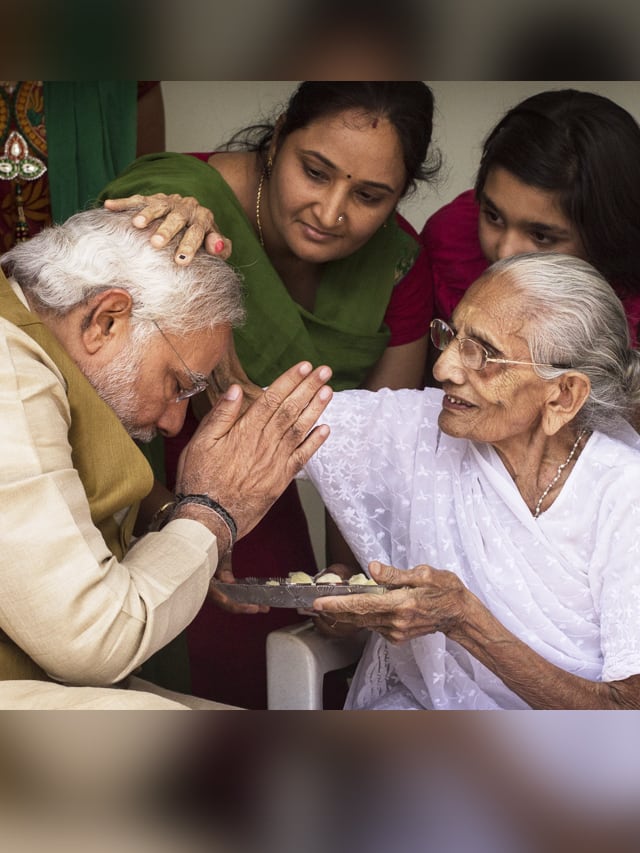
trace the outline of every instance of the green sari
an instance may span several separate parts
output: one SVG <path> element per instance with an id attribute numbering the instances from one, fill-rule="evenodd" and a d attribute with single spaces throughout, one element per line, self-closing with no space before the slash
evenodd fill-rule
<path id="1" fill-rule="evenodd" d="M 230 262 L 244 279 L 247 316 L 246 324 L 234 333 L 235 346 L 240 360 L 251 379 L 258 384 L 266 385 L 296 362 L 306 359 L 315 364 L 329 364 L 333 371 L 332 385 L 336 391 L 360 386 L 387 346 L 390 334 L 383 320 L 394 286 L 412 266 L 419 250 L 417 242 L 397 225 L 393 216 L 364 246 L 348 257 L 327 263 L 324 267 L 313 314 L 294 302 L 260 244 L 254 229 L 233 192 L 217 170 L 194 156 L 165 152 L 140 157 L 102 191 L 100 199 L 161 192 L 192 196 L 213 212 L 219 229 L 233 244 Z"/>
<path id="2" fill-rule="evenodd" d="M 43 88 L 46 122 L 52 221 L 59 223 L 90 204 L 101 187 L 135 158 L 137 138 L 137 85 L 135 81 L 44 81 Z"/>

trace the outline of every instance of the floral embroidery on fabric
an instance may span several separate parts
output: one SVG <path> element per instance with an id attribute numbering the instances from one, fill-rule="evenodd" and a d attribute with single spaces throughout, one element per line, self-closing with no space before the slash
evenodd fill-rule
<path id="1" fill-rule="evenodd" d="M 412 252 L 407 252 L 400 257 L 397 262 L 394 274 L 394 284 L 397 284 L 411 269 L 416 259 L 417 251 L 410 251 Z"/>
<path id="2" fill-rule="evenodd" d="M 24 137 L 17 131 L 11 131 L 4 147 L 4 156 L 0 157 L 0 180 L 11 180 L 18 179 L 30 181 L 35 180 L 43 175 L 47 168 L 46 164 L 40 159 L 30 155 L 28 145 Z"/>
<path id="3" fill-rule="evenodd" d="M 0 252 L 8 251 L 17 241 L 26 240 L 51 221 L 49 186 L 47 171 L 47 150 L 43 90 L 42 81 L 9 81 L 0 85 L 0 144 L 4 148 L 0 161 Z"/>
<path id="4" fill-rule="evenodd" d="M 640 671 L 640 583 L 638 579 L 638 519 L 640 515 L 640 439 L 632 429 L 616 438 L 594 432 L 552 508 L 535 521 L 493 447 L 441 434 L 437 424 L 442 405 L 442 390 L 429 388 L 422 390 L 345 391 L 336 393 L 321 419 L 331 427 L 331 435 L 304 468 L 363 569 L 373 559 L 404 569 L 423 564 L 454 572 L 508 630 L 556 667 L 593 681 L 621 680 Z M 438 631 L 394 646 L 373 632 L 353 680 L 345 708 L 509 709 L 526 709 L 529 705 L 463 647 Z"/>

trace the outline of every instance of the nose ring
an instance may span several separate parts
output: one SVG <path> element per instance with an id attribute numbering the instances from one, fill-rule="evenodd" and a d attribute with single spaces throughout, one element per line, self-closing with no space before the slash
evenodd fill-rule
<path id="1" fill-rule="evenodd" d="M 346 217 L 342 214 L 337 217 L 337 222 L 341 224 L 342 223 L 344 222 L 345 218 Z"/>

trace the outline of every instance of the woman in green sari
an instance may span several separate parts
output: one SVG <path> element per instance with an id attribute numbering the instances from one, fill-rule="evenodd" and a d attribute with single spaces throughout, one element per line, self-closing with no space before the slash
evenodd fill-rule
<path id="1" fill-rule="evenodd" d="M 120 200 L 109 205 L 121 209 L 140 201 L 136 196 L 157 194 L 135 223 L 163 217 L 156 234 L 165 237 L 188 225 L 179 262 L 188 262 L 190 253 L 208 231 L 207 245 L 225 254 L 231 244 L 230 262 L 241 273 L 245 284 L 247 323 L 233 336 L 237 355 L 250 380 L 263 387 L 293 363 L 301 359 L 332 365 L 334 389 L 422 386 L 432 299 L 421 265 L 417 235 L 395 208 L 418 181 L 434 177 L 439 164 L 429 151 L 433 116 L 433 94 L 423 82 L 304 82 L 295 90 L 284 113 L 271 124 L 254 126 L 236 135 L 222 151 L 197 155 L 165 153 L 141 157 L 103 191 L 102 197 Z M 300 618 L 293 611 L 279 610 L 242 620 L 237 608 L 218 601 L 227 611 L 208 603 L 188 630 L 192 684 L 194 693 L 250 708 L 266 708 L 264 642 L 269 631 Z M 233 549 L 234 576 L 282 576 L 293 570 L 316 571 L 306 520 L 294 485 L 256 529 Z M 165 440 L 167 484 L 171 487 L 178 455 L 198 423 L 192 411 L 180 436 Z M 327 522 L 328 561 L 348 561 L 334 527 Z"/>

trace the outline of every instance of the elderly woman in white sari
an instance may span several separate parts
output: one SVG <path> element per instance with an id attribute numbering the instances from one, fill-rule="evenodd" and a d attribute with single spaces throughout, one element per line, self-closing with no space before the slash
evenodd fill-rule
<path id="1" fill-rule="evenodd" d="M 640 411 L 640 353 L 631 349 L 624 309 L 610 287 L 587 262 L 563 255 L 537 253 L 497 262 L 468 291 L 449 322 L 432 321 L 432 341 L 441 352 L 433 372 L 442 389 L 338 393 L 323 416 L 333 434 L 305 468 L 359 561 L 377 581 L 392 588 L 383 594 L 319 598 L 314 607 L 330 627 L 369 627 L 371 636 L 355 675 L 345 708 L 354 709 L 640 709 L 640 438 L 631 426 Z"/>

